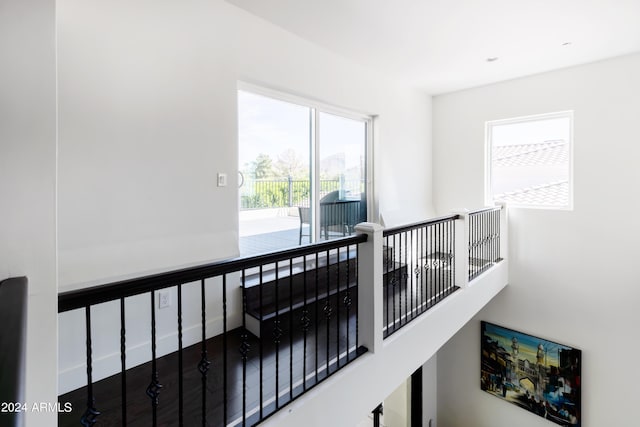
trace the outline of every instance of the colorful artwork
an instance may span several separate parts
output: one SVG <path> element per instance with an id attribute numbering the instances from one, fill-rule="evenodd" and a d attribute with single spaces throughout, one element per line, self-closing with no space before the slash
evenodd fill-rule
<path id="1" fill-rule="evenodd" d="M 481 325 L 481 389 L 499 398 L 514 404 L 562 426 L 581 426 L 581 350 L 518 332 L 483 321 Z"/>

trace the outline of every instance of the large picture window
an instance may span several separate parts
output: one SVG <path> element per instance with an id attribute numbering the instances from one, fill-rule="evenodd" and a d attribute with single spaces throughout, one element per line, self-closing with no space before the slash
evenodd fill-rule
<path id="1" fill-rule="evenodd" d="M 352 234 L 356 224 L 367 220 L 368 185 L 367 170 L 368 141 L 370 136 L 371 122 L 370 117 L 341 110 L 277 92 L 243 85 L 238 92 L 240 199 L 239 219 L 240 251 L 242 255 L 266 252 L 322 240 L 337 238 Z"/>
<path id="2" fill-rule="evenodd" d="M 572 209 L 572 130 L 573 112 L 560 112 L 519 118 L 486 122 L 487 136 L 486 198 L 488 203 L 500 201 L 507 202 L 510 206 L 521 207 L 567 209 Z"/>

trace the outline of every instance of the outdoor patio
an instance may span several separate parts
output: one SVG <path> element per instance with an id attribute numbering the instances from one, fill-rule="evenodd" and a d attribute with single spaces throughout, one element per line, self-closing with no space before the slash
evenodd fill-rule
<path id="1" fill-rule="evenodd" d="M 300 246 L 300 220 L 297 214 L 297 208 L 274 208 L 272 209 L 257 209 L 240 211 L 239 226 L 239 244 L 241 256 L 247 256 L 275 251 Z M 303 229 L 302 244 L 310 243 L 309 226 L 305 224 Z M 343 237 L 343 233 L 329 230 L 329 239 Z M 324 232 L 321 237 L 324 239 Z"/>

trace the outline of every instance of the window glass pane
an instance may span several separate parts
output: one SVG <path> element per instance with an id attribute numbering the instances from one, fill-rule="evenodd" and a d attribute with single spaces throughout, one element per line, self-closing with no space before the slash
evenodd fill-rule
<path id="1" fill-rule="evenodd" d="M 489 123 L 491 140 L 490 183 L 490 190 L 494 201 L 505 201 L 514 206 L 570 208 L 571 204 L 571 114 L 556 114 L 538 119 L 532 118 L 495 123 Z"/>
<path id="2" fill-rule="evenodd" d="M 269 252 L 326 239 L 341 237 L 353 234 L 355 225 L 367 220 L 366 170 L 367 118 L 353 119 L 330 113 L 305 104 L 304 100 L 291 102 L 240 90 L 238 96 L 239 138 L 239 170 L 241 175 L 239 220 L 240 254 L 245 255 Z"/>
<path id="3" fill-rule="evenodd" d="M 306 214 L 311 206 L 310 163 L 311 108 L 243 91 L 238 91 L 239 145 L 239 169 L 244 181 L 240 188 L 240 215 L 239 219 L 240 251 L 242 255 L 267 252 L 310 242 L 311 225 L 308 220 L 302 225 L 300 215 L 301 208 Z"/>
<path id="4" fill-rule="evenodd" d="M 322 112 L 319 115 L 319 166 L 320 188 L 319 200 L 320 238 L 325 239 L 345 236 L 353 233 L 355 224 L 366 221 L 366 193 L 365 186 L 366 168 L 366 122 L 362 120 L 356 120 Z"/>

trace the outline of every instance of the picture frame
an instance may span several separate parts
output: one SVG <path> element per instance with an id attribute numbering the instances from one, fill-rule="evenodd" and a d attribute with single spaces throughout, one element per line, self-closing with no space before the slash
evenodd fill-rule
<path id="1" fill-rule="evenodd" d="M 576 348 L 514 330 L 481 320 L 481 390 L 540 416 L 556 424 L 564 426 L 581 426 L 581 371 L 582 351 Z"/>

